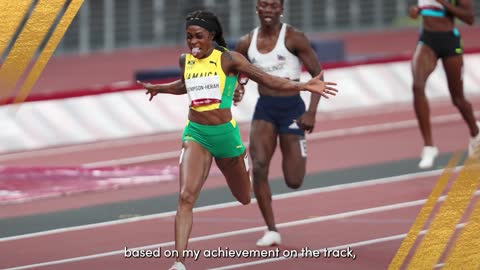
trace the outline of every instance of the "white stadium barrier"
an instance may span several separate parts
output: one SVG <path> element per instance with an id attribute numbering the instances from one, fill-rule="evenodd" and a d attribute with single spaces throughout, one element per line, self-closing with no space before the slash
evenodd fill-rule
<path id="1" fill-rule="evenodd" d="M 0 107 L 0 153 L 19 151 L 64 145 L 82 143 L 181 130 L 186 122 L 188 109 L 187 96 L 157 95 L 151 103 L 143 90 L 133 89 L 130 91 L 46 101 L 29 102 L 18 105 L 8 105 Z M 367 109 L 374 106 L 404 103 L 410 103 L 412 99 L 411 86 L 412 81 L 409 61 L 364 65 L 325 70 L 325 80 L 337 82 L 340 91 L 337 96 L 328 100 L 321 100 L 318 112 L 341 112 L 346 110 Z M 465 58 L 464 84 L 466 96 L 480 96 L 480 75 L 476 71 L 480 63 L 480 54 L 467 54 Z M 249 82 L 243 102 L 232 110 L 238 122 L 250 121 L 258 95 L 253 82 Z M 443 69 L 440 64 L 427 82 L 427 94 L 430 99 L 448 99 L 449 95 Z M 308 103 L 309 93 L 303 92 L 302 96 Z M 309 79 L 309 75 L 304 72 L 302 80 Z"/>

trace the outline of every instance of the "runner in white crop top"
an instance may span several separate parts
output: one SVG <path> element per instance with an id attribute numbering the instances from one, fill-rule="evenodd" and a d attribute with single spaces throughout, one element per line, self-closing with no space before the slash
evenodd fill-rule
<path id="1" fill-rule="evenodd" d="M 314 127 L 319 97 L 318 95 L 311 95 L 309 107 L 306 111 L 304 100 L 296 92 L 282 92 L 259 84 L 258 89 L 260 96 L 257 102 L 251 126 L 250 139 L 250 151 L 253 164 L 253 186 L 259 207 L 267 226 L 268 230 L 257 242 L 257 246 L 269 246 L 281 243 L 281 237 L 276 227 L 271 202 L 272 198 L 268 178 L 268 171 L 271 159 L 277 145 L 278 139 L 282 155 L 283 171 L 286 185 L 294 189 L 301 187 L 304 178 L 307 153 L 306 148 L 305 131 L 311 132 Z M 283 0 L 257 0 L 257 12 L 261 25 L 243 37 L 237 44 L 236 51 L 246 56 L 251 63 L 268 73 L 293 80 L 299 80 L 303 65 L 313 77 L 321 72 L 321 68 L 317 57 L 304 33 L 287 24 L 280 21 L 283 11 Z M 243 88 L 237 88 L 238 97 L 242 94 Z"/>
<path id="2" fill-rule="evenodd" d="M 288 25 L 283 22 L 275 47 L 269 52 L 262 53 L 257 50 L 257 41 L 259 26 L 253 30 L 252 40 L 248 49 L 248 57 L 251 63 L 262 69 L 263 71 L 272 75 L 283 77 L 292 80 L 299 80 L 301 75 L 301 63 L 299 58 L 288 50 L 285 45 L 285 38 Z"/>

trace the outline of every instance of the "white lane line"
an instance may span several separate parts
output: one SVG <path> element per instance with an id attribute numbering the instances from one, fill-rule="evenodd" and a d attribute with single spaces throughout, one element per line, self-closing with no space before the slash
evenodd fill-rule
<path id="1" fill-rule="evenodd" d="M 386 184 L 405 181 L 416 180 L 419 178 L 431 177 L 440 175 L 443 171 L 443 169 L 421 172 L 420 172 L 376 179 L 330 186 L 299 191 L 295 191 L 282 194 L 273 195 L 274 200 L 286 199 L 315 194 L 336 191 L 370 186 L 375 185 Z M 0 238 L 0 242 L 13 241 L 28 238 L 38 237 L 61 233 L 98 228 L 108 226 L 132 223 L 167 217 L 171 217 L 175 215 L 176 211 L 172 211 L 162 213 L 111 221 L 92 224 L 52 230 L 28 234 L 14 236 L 10 237 Z M 227 208 L 232 207 L 241 206 L 240 202 L 231 202 L 194 208 L 195 213 Z M 256 203 L 256 200 L 252 198 L 252 203 Z M 461 165 L 455 169 L 457 169 L 457 170 L 461 169 Z"/>
<path id="2" fill-rule="evenodd" d="M 282 228 L 308 224 L 325 221 L 338 219 L 361 215 L 376 213 L 411 207 L 419 206 L 425 203 L 426 199 L 406 202 L 358 210 L 336 214 L 312 218 L 277 224 L 277 227 Z M 45 262 L 21 266 L 5 269 L 6 270 L 14 270 L 27 269 L 68 263 L 89 260 L 110 256 L 123 254 L 126 250 L 122 249 L 113 251 L 84 256 L 74 257 L 66 259 Z M 266 230 L 265 225 L 260 227 L 256 227 L 228 232 L 214 234 L 191 238 L 188 243 L 190 243 L 221 238 L 241 235 Z M 162 243 L 132 248 L 128 248 L 131 250 L 144 250 L 170 246 L 174 245 L 174 241 Z"/>
<path id="3" fill-rule="evenodd" d="M 110 140 L 102 142 L 65 146 L 61 146 L 53 148 L 32 150 L 30 151 L 6 154 L 0 155 L 0 161 L 5 161 L 12 160 L 57 154 L 62 154 L 111 147 L 119 147 L 129 145 L 135 145 L 170 140 L 177 140 L 179 135 L 178 133 L 159 134 L 155 134 L 125 139 Z M 383 124 L 362 126 L 350 128 L 322 131 L 310 134 L 306 137 L 314 140 L 320 138 L 331 138 L 337 136 L 342 136 L 359 134 L 363 134 L 371 132 L 389 131 L 398 129 L 416 127 L 417 125 L 416 120 L 405 120 L 407 121 L 402 121 Z M 457 114 L 448 114 L 444 115 L 431 117 L 432 124 L 446 123 L 460 121 L 461 117 Z M 165 157 L 156 157 L 152 155 L 151 159 L 155 160 L 169 158 L 172 156 L 176 158 L 175 154 L 178 155 L 178 151 L 165 152 Z M 480 111 L 476 111 L 475 116 L 480 116 Z M 91 164 L 87 163 L 86 166 L 92 166 Z"/>
<path id="4" fill-rule="evenodd" d="M 180 154 L 180 150 L 176 150 L 174 151 L 164 152 L 155 154 L 143 155 L 125 158 L 101 161 L 86 163 L 81 166 L 84 168 L 91 168 L 108 167 L 113 166 L 130 165 L 151 162 L 164 160 L 171 159 L 175 158 L 175 159 L 179 158 Z"/>
<path id="5" fill-rule="evenodd" d="M 330 130 L 307 134 L 307 140 L 327 139 L 347 136 L 367 134 L 370 133 L 392 131 L 402 129 L 417 127 L 417 120 L 413 119 L 411 120 L 399 121 L 380 124 L 375 124 L 355 127 Z M 144 155 L 126 158 L 109 160 L 87 163 L 81 165 L 86 168 L 92 168 L 106 166 L 112 166 L 129 165 L 163 160 L 167 159 L 178 158 L 180 151 L 174 151 L 156 154 Z M 440 116 L 432 117 L 431 122 L 434 124 L 443 124 L 461 121 L 462 119 L 459 114 L 449 114 Z M 480 112 L 476 112 L 475 115 L 480 117 Z M 247 141 L 243 143 L 248 146 L 249 142 Z"/>
<path id="6" fill-rule="evenodd" d="M 125 158 L 100 161 L 82 164 L 82 168 L 93 168 L 106 167 L 115 166 L 128 165 L 144 163 L 149 162 L 159 161 L 168 159 L 179 158 L 180 154 L 180 150 L 173 151 L 165 152 L 154 154 L 144 155 Z"/>
<path id="7" fill-rule="evenodd" d="M 327 247 L 316 249 L 322 252 L 325 248 L 333 250 L 339 250 L 364 246 L 374 244 L 376 244 L 403 239 L 407 236 L 406 232 L 405 234 L 394 235 L 386 237 L 371 239 L 369 240 L 352 243 L 331 247 Z M 295 257 L 287 257 L 281 256 L 276 258 L 263 259 L 245 263 L 236 264 L 213 268 L 209 268 L 208 270 L 224 270 L 241 268 L 256 265 L 274 262 L 291 259 Z M 457 224 L 455 228 L 458 229 L 463 228 L 467 223 L 461 223 Z M 423 230 L 419 232 L 419 235 L 424 235 L 428 230 Z M 304 257 L 301 253 L 297 258 L 302 258 Z"/>
<path id="8" fill-rule="evenodd" d="M 418 123 L 416 119 L 407 120 L 380 124 L 375 124 L 362 126 L 343 129 L 331 130 L 322 132 L 314 133 L 307 135 L 307 139 L 321 139 L 364 134 L 376 132 L 382 132 L 417 127 Z M 455 122 L 460 121 L 464 121 L 459 114 L 450 114 L 446 115 L 436 116 L 431 118 L 431 122 L 435 124 L 442 124 Z M 480 111 L 475 112 L 475 116 L 480 116 Z"/>
<path id="9" fill-rule="evenodd" d="M 112 147 L 122 147 L 127 145 L 131 146 L 148 143 L 158 142 L 168 140 L 178 140 L 180 131 L 176 133 L 158 134 L 149 134 L 139 137 L 134 137 L 118 139 L 109 140 L 97 142 L 70 145 L 66 146 L 60 146 L 51 148 L 41 149 L 36 149 L 14 153 L 8 153 L 0 155 L 0 161 L 13 160 L 25 158 L 37 157 L 42 156 L 47 156 L 55 154 L 61 154 L 85 151 L 86 150 L 92 150 L 105 148 Z"/>
<path id="10" fill-rule="evenodd" d="M 420 200 L 411 201 L 368 208 L 352 211 L 329 215 L 287 222 L 278 224 L 277 227 L 284 228 L 309 224 L 351 217 L 356 216 L 382 212 L 395 210 L 423 205 L 428 199 L 422 199 Z M 33 264 L 4 269 L 5 270 L 14 270 L 29 269 L 37 267 L 49 266 L 94 259 L 124 254 L 125 250 L 125 246 L 123 249 L 108 252 L 76 257 Z M 221 233 L 214 234 L 191 238 L 189 243 L 222 238 L 241 235 L 262 231 L 266 229 L 266 225 L 260 227 L 256 227 Z M 128 248 L 131 250 L 144 250 L 160 248 L 174 245 L 174 241 L 155 244 L 132 248 Z M 441 196 L 437 202 L 441 202 L 445 200 L 446 196 Z M 480 194 L 480 191 L 476 191 L 475 195 Z"/>

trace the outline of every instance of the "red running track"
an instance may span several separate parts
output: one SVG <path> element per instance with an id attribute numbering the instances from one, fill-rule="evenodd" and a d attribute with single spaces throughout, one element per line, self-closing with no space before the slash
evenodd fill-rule
<path id="1" fill-rule="evenodd" d="M 433 171 L 329 188 L 322 188 L 280 196 L 274 200 L 278 226 L 284 236 L 283 242 L 279 249 L 279 254 L 304 248 L 313 249 L 334 248 L 338 250 L 351 249 L 356 258 L 299 258 L 285 259 L 274 256 L 270 258 L 247 258 L 234 256 L 226 258 L 206 258 L 208 251 L 228 248 L 235 251 L 250 251 L 255 249 L 254 243 L 264 230 L 255 203 L 245 207 L 237 204 L 228 204 L 215 207 L 205 207 L 195 212 L 195 222 L 189 249 L 201 251 L 198 261 L 188 259 L 189 269 L 306 269 L 386 269 L 404 237 L 436 182 L 441 171 Z M 99 225 L 91 228 L 79 229 L 9 240 L 0 241 L 0 253 L 6 256 L 2 260 L 0 267 L 5 268 L 25 266 L 17 269 L 104 269 L 105 265 L 110 269 L 167 269 L 173 259 L 161 258 L 125 258 L 125 249 L 158 250 L 165 256 L 165 251 L 173 249 L 171 230 L 174 212 L 165 214 L 128 222 L 118 222 L 107 225 Z"/>
<path id="2" fill-rule="evenodd" d="M 231 256 L 227 258 L 207 258 L 204 252 L 228 248 L 236 252 L 257 250 L 254 244 L 265 230 L 256 204 L 241 206 L 235 203 L 197 209 L 189 249 L 201 251 L 199 260 L 187 259 L 188 269 L 330 269 L 386 269 L 442 171 L 432 171 L 367 182 L 318 189 L 278 196 L 274 202 L 277 224 L 284 237 L 284 242 L 279 248 L 279 255 L 304 248 L 312 249 L 335 248 L 339 250 L 351 249 L 357 258 L 286 258 L 275 256 L 268 258 L 246 258 L 239 256 Z M 157 215 L 83 227 L 10 238 L 0 239 L 1 269 L 168 269 L 172 262 L 163 252 L 173 250 L 173 213 L 163 213 Z M 414 125 L 382 130 L 382 125 L 388 123 L 404 123 L 412 120 L 411 112 L 401 111 L 335 119 L 323 119 L 320 128 L 325 139 L 312 140 L 309 151 L 310 155 L 309 172 L 316 172 L 320 170 L 344 168 L 404 158 L 416 157 L 419 149 L 418 131 Z M 129 192 L 121 190 L 95 194 L 86 194 L 13 205 L 2 206 L 1 217 L 18 216 L 78 207 L 110 201 L 117 201 L 176 192 L 177 183 L 163 183 L 160 190 L 152 191 L 152 186 L 133 187 Z M 465 148 L 467 135 L 465 126 L 459 119 L 435 123 L 434 130 L 441 131 L 434 135 L 440 143 L 443 151 L 452 151 Z M 66 153 L 35 154 L 0 157 L 4 161 L 19 164 L 41 157 L 43 163 L 46 157 L 60 161 Z M 124 258 L 125 247 L 156 250 L 161 249 L 162 258 Z M 455 115 L 455 111 L 445 104 L 437 104 L 433 114 L 436 119 L 445 119 L 445 115 Z M 93 151 L 71 151 L 70 156 L 79 154 L 78 163 L 97 162 L 98 155 L 92 156 Z M 281 174 L 278 155 L 272 165 L 273 178 Z M 213 176 L 206 188 L 224 184 L 220 176 Z M 109 157 L 106 149 L 104 155 L 113 162 L 122 158 L 119 151 L 112 151 Z M 173 161 L 167 159 L 152 161 L 152 165 Z M 119 144 L 109 150 L 125 147 Z M 393 145 L 392 141 L 405 142 Z M 140 151 L 137 143 L 134 151 Z"/>
<path id="3" fill-rule="evenodd" d="M 88 169 L 98 167 L 114 167 L 124 165 L 134 171 L 141 167 L 143 171 L 166 171 L 165 177 L 136 177 L 139 179 L 111 179 L 108 185 L 101 178 L 103 185 L 96 189 L 102 193 L 85 194 L 81 198 L 70 194 L 93 188 L 90 186 L 80 186 L 90 184 L 95 181 L 65 181 L 65 186 L 59 187 L 53 193 L 51 189 L 43 193 L 38 190 L 20 190 L 36 197 L 70 195 L 60 200 L 38 200 L 31 204 L 5 206 L 5 211 L 0 211 L 0 217 L 6 217 L 86 206 L 101 203 L 155 196 L 176 192 L 177 188 L 176 178 L 180 141 L 180 133 L 146 136 L 119 140 L 45 149 L 33 151 L 0 155 L 0 163 L 5 166 L 26 166 L 72 168 L 84 166 Z M 421 142 L 416 122 L 411 107 L 407 104 L 403 106 L 377 108 L 377 110 L 349 112 L 345 114 L 319 114 L 315 132 L 307 135 L 309 149 L 309 161 L 306 168 L 310 172 L 315 172 L 360 166 L 409 158 L 418 157 L 421 147 Z M 466 127 L 458 113 L 448 101 L 432 103 L 432 114 L 434 138 L 441 152 L 450 152 L 466 148 L 468 133 Z M 214 167 L 211 172 L 211 177 L 206 184 L 206 188 L 224 185 L 224 178 L 218 177 L 219 171 Z M 280 157 L 278 151 L 274 156 L 270 172 L 272 177 L 281 177 Z M 248 141 L 248 126 L 242 125 L 242 136 L 244 141 Z M 472 104 L 480 104 L 480 98 L 471 99 Z M 153 186 L 135 184 L 144 182 L 151 182 Z M 128 185 L 128 191 L 121 190 Z M 36 181 L 36 185 L 44 182 Z M 26 181 L 20 181 L 21 186 Z M 61 183 L 56 179 L 56 183 Z M 116 189 L 112 192 L 112 187 Z"/>

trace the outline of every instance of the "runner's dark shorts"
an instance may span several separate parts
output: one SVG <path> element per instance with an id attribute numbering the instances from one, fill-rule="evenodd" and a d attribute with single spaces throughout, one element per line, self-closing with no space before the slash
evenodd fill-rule
<path id="1" fill-rule="evenodd" d="M 257 101 L 253 118 L 253 120 L 264 120 L 273 124 L 279 134 L 294 134 L 304 136 L 304 130 L 300 129 L 295 120 L 305 113 L 305 104 L 300 95 L 288 96 L 270 96 L 260 95 Z"/>
<path id="2" fill-rule="evenodd" d="M 436 54 L 439 58 L 443 58 L 451 56 L 459 55 L 463 55 L 463 42 L 459 32 L 456 28 L 451 31 L 443 32 L 438 32 L 430 31 L 423 29 L 419 39 L 419 43 L 424 44 L 431 48 Z"/>

